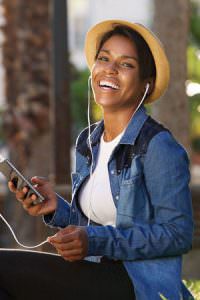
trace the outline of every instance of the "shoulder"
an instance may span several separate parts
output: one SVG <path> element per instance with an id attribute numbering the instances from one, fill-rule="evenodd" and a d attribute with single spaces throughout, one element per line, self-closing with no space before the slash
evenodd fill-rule
<path id="1" fill-rule="evenodd" d="M 149 149 L 147 149 L 151 152 L 152 151 L 165 151 L 161 153 L 166 153 L 166 152 L 170 154 L 175 153 L 185 153 L 186 155 L 186 151 L 185 149 L 175 138 L 170 131 L 161 131 L 153 137 L 149 144 Z"/>
<path id="2" fill-rule="evenodd" d="M 89 135 L 89 130 L 91 134 L 96 127 L 97 127 L 100 122 L 95 122 L 97 123 L 92 124 L 89 126 L 83 129 L 78 136 L 76 140 L 76 147 L 83 143 L 86 143 L 86 141 Z"/>
<path id="3" fill-rule="evenodd" d="M 166 128 L 160 123 L 150 117 L 148 117 L 142 129 L 142 134 L 140 135 L 144 136 L 143 140 L 148 141 L 148 145 L 147 152 L 156 151 L 166 151 L 170 153 L 174 151 L 175 152 L 186 153 L 186 151 L 182 145 L 178 142 L 170 131 L 170 130 Z"/>
<path id="4" fill-rule="evenodd" d="M 167 193 L 171 190 L 178 191 L 188 190 L 188 186 L 190 179 L 189 161 L 187 153 L 183 146 L 177 141 L 169 131 L 162 131 L 155 135 L 150 142 L 148 147 L 147 152 L 144 158 L 144 174 L 146 183 L 151 193 L 155 193 L 157 191 Z"/>
<path id="5" fill-rule="evenodd" d="M 146 153 L 150 143 L 153 138 L 161 132 L 165 132 L 165 131 L 169 132 L 169 130 L 155 120 L 149 116 L 148 117 L 144 123 L 136 140 L 135 146 L 136 150 L 136 152 Z"/>
<path id="6" fill-rule="evenodd" d="M 165 166 L 165 168 L 171 168 L 171 167 L 175 168 L 181 166 L 179 165 L 183 165 L 187 166 L 189 163 L 189 161 L 187 153 L 185 149 L 174 137 L 169 131 L 161 131 L 152 138 L 149 144 L 146 155 L 145 161 L 146 165 L 150 165 Z"/>

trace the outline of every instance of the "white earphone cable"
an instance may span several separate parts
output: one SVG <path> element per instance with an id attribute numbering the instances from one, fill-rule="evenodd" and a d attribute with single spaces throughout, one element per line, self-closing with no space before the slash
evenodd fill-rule
<path id="1" fill-rule="evenodd" d="M 90 112 L 91 100 L 90 102 L 91 96 L 91 76 L 89 76 L 88 81 L 88 109 L 87 113 L 88 123 L 88 140 L 89 146 L 91 157 L 90 173 L 89 176 L 91 179 L 93 167 L 93 155 L 91 141 L 91 127 L 90 116 Z M 88 207 L 87 212 L 88 210 L 88 221 L 87 225 L 91 224 L 90 223 L 91 215 L 91 201 L 88 201 Z"/>
<path id="2" fill-rule="evenodd" d="M 0 214 L 0 217 L 7 226 L 11 232 L 17 244 L 22 247 L 28 249 L 32 249 L 37 248 L 41 246 L 46 243 L 47 243 L 47 240 L 44 241 L 39 244 L 38 244 L 34 246 L 28 246 L 24 245 L 18 241 L 18 240 L 11 226 L 3 216 L 4 215 Z"/>
<path id="3" fill-rule="evenodd" d="M 93 167 L 93 155 L 91 141 L 91 133 L 90 110 L 90 98 L 91 94 L 90 89 L 91 75 L 88 80 L 88 114 L 87 112 L 88 118 L 88 139 L 89 147 L 91 155 L 90 175 L 90 179 L 91 178 Z M 3 216 L 4 215 L 0 214 L 0 217 L 7 226 L 9 229 L 15 240 L 18 245 L 24 248 L 28 249 L 32 249 L 37 248 L 41 246 L 46 243 L 47 243 L 47 239 L 42 242 L 34 246 L 27 246 L 19 242 L 11 226 Z M 143 95 L 142 99 L 134 112 L 132 116 L 135 114 L 143 102 L 147 94 L 150 85 L 151 84 L 147 83 L 144 95 Z M 90 224 L 91 212 L 91 201 L 89 201 L 88 206 L 88 225 Z"/>
<path id="4" fill-rule="evenodd" d="M 150 87 L 150 85 L 148 82 L 146 85 L 144 94 L 142 98 L 134 112 L 132 116 L 133 117 L 138 110 L 145 99 L 148 91 Z"/>
<path id="5" fill-rule="evenodd" d="M 91 127 L 90 116 L 91 98 L 91 74 L 88 79 L 88 108 L 87 112 L 88 124 L 88 139 L 89 147 L 91 155 L 91 162 L 90 169 L 89 180 L 91 179 L 93 167 L 94 162 L 92 149 L 91 140 Z M 150 83 L 147 83 L 146 85 L 144 94 L 142 98 L 137 107 L 133 113 L 129 122 L 130 122 L 132 118 L 138 110 L 142 104 L 145 99 L 147 94 L 150 87 Z M 91 202 L 91 195 L 93 187 L 94 182 L 94 178 L 93 181 L 90 194 L 89 197 L 87 213 L 88 215 L 88 221 L 87 225 L 89 226 L 91 218 L 91 209 L 92 211 Z"/>

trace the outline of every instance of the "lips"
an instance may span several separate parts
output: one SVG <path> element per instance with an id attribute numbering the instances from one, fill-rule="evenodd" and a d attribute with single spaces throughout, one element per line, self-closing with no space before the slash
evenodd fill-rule
<path id="1" fill-rule="evenodd" d="M 107 90 L 119 90 L 120 88 L 120 86 L 115 82 L 111 80 L 102 79 L 104 80 L 100 80 L 99 83 L 99 87 Z"/>

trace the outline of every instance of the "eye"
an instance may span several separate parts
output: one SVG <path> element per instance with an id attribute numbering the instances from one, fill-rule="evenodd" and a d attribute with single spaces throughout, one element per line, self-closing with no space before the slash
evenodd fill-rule
<path id="1" fill-rule="evenodd" d="M 108 62 L 107 61 L 109 60 L 107 56 L 101 56 L 101 55 L 97 57 L 97 60 L 102 61 Z"/>
<path id="2" fill-rule="evenodd" d="M 134 67 L 131 63 L 123 62 L 122 61 L 121 66 L 128 68 L 134 68 Z"/>

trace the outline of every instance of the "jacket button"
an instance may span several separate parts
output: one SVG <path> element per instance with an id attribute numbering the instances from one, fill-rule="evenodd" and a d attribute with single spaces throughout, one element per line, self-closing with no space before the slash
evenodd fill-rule
<path id="1" fill-rule="evenodd" d="M 115 199 L 118 200 L 119 199 L 119 195 L 116 195 Z"/>
<path id="2" fill-rule="evenodd" d="M 111 170 L 111 174 L 114 175 L 115 173 L 115 171 L 113 170 Z"/>

